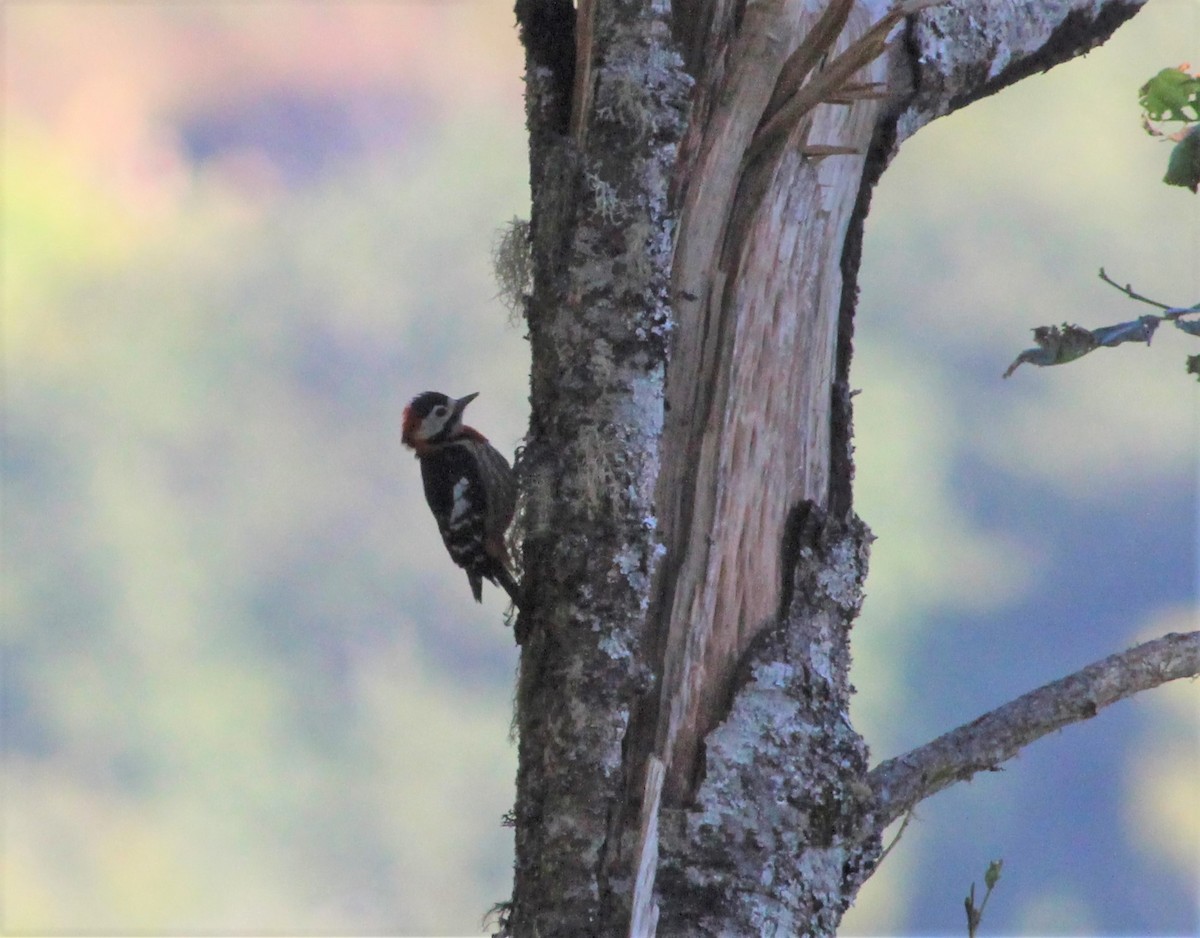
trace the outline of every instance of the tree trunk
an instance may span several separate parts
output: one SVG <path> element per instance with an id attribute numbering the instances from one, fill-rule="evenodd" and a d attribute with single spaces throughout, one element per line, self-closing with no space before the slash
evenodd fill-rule
<path id="1" fill-rule="evenodd" d="M 518 625 L 523 647 L 518 699 L 519 756 L 515 888 L 506 928 L 515 936 L 831 934 L 878 858 L 884 812 L 872 784 L 865 746 L 849 721 L 849 633 L 860 602 L 870 534 L 852 512 L 851 407 L 847 380 L 862 228 L 871 188 L 901 141 L 932 119 L 1102 42 L 1140 4 L 1121 2 L 950 4 L 777 0 L 517 0 L 526 57 L 527 109 L 531 152 L 533 289 L 526 308 L 532 352 L 531 426 L 521 464 L 526 504 L 521 527 L 527 600 Z"/>

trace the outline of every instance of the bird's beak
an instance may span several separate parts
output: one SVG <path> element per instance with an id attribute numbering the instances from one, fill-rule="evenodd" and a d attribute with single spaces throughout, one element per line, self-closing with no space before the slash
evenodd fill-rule
<path id="1" fill-rule="evenodd" d="M 477 397 L 479 396 L 479 392 L 475 392 L 458 399 L 454 403 L 454 412 L 456 416 L 461 416 L 467 405 Z"/>

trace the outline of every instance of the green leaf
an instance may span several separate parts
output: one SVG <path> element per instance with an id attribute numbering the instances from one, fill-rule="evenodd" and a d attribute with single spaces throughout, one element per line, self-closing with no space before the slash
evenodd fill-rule
<path id="1" fill-rule="evenodd" d="M 985 884 L 989 890 L 993 889 L 999 880 L 1003 864 L 1003 860 L 999 859 L 990 862 L 985 874 Z"/>
<path id="2" fill-rule="evenodd" d="M 1188 130 L 1181 140 L 1173 147 L 1163 181 L 1169 185 L 1183 186 L 1196 193 L 1200 187 L 1200 123 Z"/>
<path id="3" fill-rule="evenodd" d="M 1200 78 L 1191 77 L 1183 67 L 1162 69 L 1139 90 L 1139 103 L 1149 119 L 1156 121 L 1200 121 Z M 1189 108 L 1193 112 L 1189 115 L 1185 110 Z"/>

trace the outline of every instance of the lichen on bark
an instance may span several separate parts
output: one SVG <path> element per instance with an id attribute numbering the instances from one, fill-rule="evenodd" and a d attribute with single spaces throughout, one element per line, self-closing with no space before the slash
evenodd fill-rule
<path id="1" fill-rule="evenodd" d="M 753 142 L 775 99 L 794 102 L 794 57 L 823 8 L 844 32 L 831 54 L 864 36 L 882 37 L 901 14 L 929 4 L 913 0 L 891 14 L 886 0 L 674 0 L 517 0 L 524 39 L 531 162 L 533 289 L 526 306 L 533 361 L 530 429 L 521 463 L 527 502 L 523 551 L 530 605 L 521 611 L 522 665 L 517 701 L 520 741 L 514 898 L 507 929 L 517 936 L 831 934 L 877 860 L 885 803 L 870 783 L 866 748 L 849 721 L 850 627 L 860 605 L 870 534 L 853 514 L 849 366 L 862 228 L 871 188 L 901 141 L 936 116 L 1095 44 L 1137 5 L 1116 0 L 945 5 L 900 24 L 883 61 L 867 61 L 848 88 L 832 88 L 782 135 L 756 149 Z"/>
<path id="2" fill-rule="evenodd" d="M 661 555 L 653 497 L 658 472 L 667 340 L 672 320 L 669 291 L 673 228 L 667 186 L 686 116 L 689 80 L 671 43 L 666 4 L 606 3 L 588 26 L 595 43 L 606 51 L 590 73 L 595 84 L 585 133 L 568 133 L 575 68 L 563 50 L 571 20 L 553 3 L 522 2 L 517 10 L 527 37 L 527 113 L 531 142 L 533 295 L 526 306 L 532 357 L 530 429 L 520 463 L 526 491 L 524 558 L 527 592 L 537 598 L 519 618 L 523 649 L 517 703 L 520 733 L 514 901 L 507 919 L 512 934 L 562 935 L 601 932 L 613 829 L 620 826 L 624 748 L 631 708 L 653 679 L 644 666 L 642 629 L 650 584 Z"/>
<path id="3" fill-rule="evenodd" d="M 662 912 L 658 935 L 830 934 L 879 854 L 879 833 L 863 820 L 872 796 L 866 784 L 867 748 L 849 721 L 849 624 L 860 608 L 871 534 L 858 519 L 834 521 L 812 504 L 797 507 L 799 545 L 789 604 L 780 621 L 763 632 L 747 654 L 727 718 L 706 739 L 705 770 L 693 804 L 666 810 L 660 837 L 659 895 Z"/>

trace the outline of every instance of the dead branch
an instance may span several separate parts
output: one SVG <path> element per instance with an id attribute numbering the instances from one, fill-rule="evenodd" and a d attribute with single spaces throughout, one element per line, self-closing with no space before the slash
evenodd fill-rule
<path id="1" fill-rule="evenodd" d="M 904 755 L 883 762 L 868 774 L 868 783 L 878 799 L 876 820 L 879 830 L 914 807 L 919 802 L 960 781 L 968 780 L 979 771 L 994 771 L 1028 744 L 1053 731 L 1095 716 L 1102 708 L 1139 692 L 1179 678 L 1200 675 L 1200 631 L 1186 633 L 1172 633 L 1096 662 L 1073 674 L 1032 691 Z"/>

